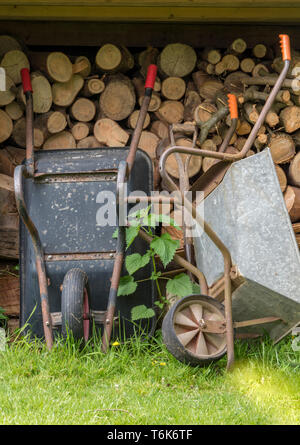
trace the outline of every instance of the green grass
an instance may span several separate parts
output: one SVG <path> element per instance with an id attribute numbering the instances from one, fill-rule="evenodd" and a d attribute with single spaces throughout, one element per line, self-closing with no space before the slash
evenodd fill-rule
<path id="1" fill-rule="evenodd" d="M 107 355 L 102 354 L 99 345 L 89 345 L 81 349 L 70 340 L 65 344 L 57 343 L 51 353 L 39 342 L 30 342 L 25 339 L 14 342 L 4 352 L 0 352 L 0 424 L 95 424 L 136 425 L 159 424 L 163 425 L 220 424 L 300 424 L 300 353 L 292 350 L 290 337 L 273 347 L 268 340 L 248 344 L 236 342 L 236 365 L 233 372 L 225 373 L 226 358 L 207 368 L 193 368 L 180 363 L 167 352 L 158 333 L 156 338 L 144 343 L 138 338 L 121 345 L 112 347 Z"/>

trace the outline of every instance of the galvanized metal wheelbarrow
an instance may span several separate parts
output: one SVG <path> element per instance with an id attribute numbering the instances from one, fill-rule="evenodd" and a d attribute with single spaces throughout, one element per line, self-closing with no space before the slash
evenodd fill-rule
<path id="1" fill-rule="evenodd" d="M 210 192 L 204 201 L 204 219 L 201 215 L 203 203 L 196 206 L 186 200 L 185 206 L 196 222 L 198 235 L 193 238 L 193 242 L 185 244 L 186 256 L 193 258 L 192 243 L 194 247 L 197 267 L 206 278 L 200 289 L 206 296 L 188 296 L 178 301 L 169 311 L 164 319 L 162 328 L 164 341 L 170 352 L 180 360 L 196 365 L 203 365 L 219 359 L 227 352 L 227 368 L 231 367 L 234 361 L 234 329 L 244 332 L 245 328 L 254 336 L 267 331 L 275 342 L 280 340 L 300 322 L 300 256 L 269 149 L 244 159 L 252 144 L 276 96 L 289 69 L 290 57 L 289 36 L 280 35 L 284 67 L 255 124 L 241 152 L 237 154 L 224 153 L 225 145 L 220 152 L 216 152 L 176 146 L 167 149 L 160 159 L 160 171 L 164 184 L 169 190 L 178 191 L 182 196 L 189 186 L 187 171 L 191 156 L 205 156 L 223 161 L 215 165 L 215 171 L 225 176 L 220 184 L 211 177 Z M 164 168 L 169 155 L 180 153 L 189 155 L 184 166 L 178 162 L 180 177 L 179 188 Z M 229 141 L 238 116 L 236 102 L 231 95 L 230 102 L 232 125 L 225 139 Z M 224 306 L 217 300 L 224 301 Z M 192 131 L 187 127 L 186 133 Z"/>

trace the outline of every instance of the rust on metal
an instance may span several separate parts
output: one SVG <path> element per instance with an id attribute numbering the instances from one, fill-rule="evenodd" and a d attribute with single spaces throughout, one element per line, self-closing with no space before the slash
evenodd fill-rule
<path id="1" fill-rule="evenodd" d="M 40 172 L 35 174 L 34 177 L 38 183 L 60 183 L 83 182 L 87 182 L 110 181 L 115 181 L 117 177 L 117 170 L 111 170 L 113 171 L 86 172 L 73 174 L 73 173 L 61 173 L 56 172 L 52 174 L 48 172 L 46 173 Z"/>
<path id="2" fill-rule="evenodd" d="M 97 260 L 107 260 L 114 259 L 115 257 L 115 251 L 111 251 L 109 252 L 86 253 L 85 252 L 79 253 L 66 253 L 56 254 L 48 253 L 44 255 L 44 258 L 45 262 L 68 261 L 74 261 Z"/>

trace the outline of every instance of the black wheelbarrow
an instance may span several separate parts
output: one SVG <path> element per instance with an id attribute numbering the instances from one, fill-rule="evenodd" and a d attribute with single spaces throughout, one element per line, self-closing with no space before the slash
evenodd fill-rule
<path id="1" fill-rule="evenodd" d="M 156 297 L 154 285 L 142 283 L 137 293 L 129 299 L 120 296 L 117 301 L 113 300 L 113 306 L 120 318 L 114 317 L 109 325 L 106 317 L 109 294 L 111 304 L 118 286 L 113 270 L 115 265 L 120 275 L 122 271 L 121 253 L 125 244 L 113 238 L 116 222 L 104 224 L 101 220 L 105 203 L 115 212 L 116 206 L 116 192 L 120 182 L 120 174 L 125 173 L 128 179 L 127 184 L 128 193 L 136 189 L 149 195 L 153 189 L 152 162 L 146 153 L 137 148 L 151 96 L 156 74 L 156 66 L 152 65 L 149 69 L 145 87 L 145 95 L 136 127 L 132 137 L 130 148 L 118 148 L 43 150 L 33 152 L 33 120 L 32 93 L 29 70 L 22 70 L 23 89 L 26 96 L 26 161 L 15 169 L 15 194 L 18 210 L 21 217 L 20 232 L 21 325 L 28 323 L 31 332 L 36 336 L 45 338 L 47 345 L 51 350 L 53 342 L 53 330 L 60 332 L 65 336 L 68 330 L 76 339 L 88 338 L 93 324 L 105 326 L 107 331 L 114 321 L 118 331 L 127 337 L 133 333 L 134 327 L 130 320 L 132 307 L 142 303 L 151 308 Z M 145 241 L 137 238 L 130 249 L 141 253 L 145 248 Z M 155 326 L 155 317 L 140 327 L 146 332 L 152 334 Z M 150 265 L 145 268 L 145 273 L 152 273 L 152 269 Z"/>

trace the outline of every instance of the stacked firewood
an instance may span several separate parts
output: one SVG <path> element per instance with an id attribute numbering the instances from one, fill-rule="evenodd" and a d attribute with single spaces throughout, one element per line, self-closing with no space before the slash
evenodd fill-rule
<path id="1" fill-rule="evenodd" d="M 148 65 L 155 62 L 159 67 L 152 98 L 139 145 L 151 157 L 156 172 L 159 155 L 170 145 L 169 128 L 171 124 L 186 123 L 197 124 L 200 130 L 196 146 L 200 149 L 219 150 L 230 123 L 226 94 L 230 92 L 236 94 L 239 105 L 239 122 L 227 149 L 233 154 L 241 150 L 258 117 L 264 103 L 282 68 L 281 56 L 276 50 L 259 43 L 253 48 L 248 48 L 244 39 L 238 38 L 225 51 L 215 48 L 195 49 L 185 44 L 177 43 L 169 44 L 160 50 L 150 47 L 134 55 L 127 48 L 108 43 L 95 50 L 93 57 L 84 55 L 70 56 L 61 52 L 31 52 L 14 38 L 0 35 L 0 66 L 6 70 L 6 91 L 0 91 L 0 256 L 15 258 L 17 254 L 17 227 L 17 216 L 13 198 L 12 174 L 15 166 L 24 158 L 25 138 L 25 99 L 21 85 L 20 68 L 30 68 L 33 89 L 34 125 L 34 144 L 36 149 L 92 148 L 101 146 L 114 147 L 125 147 L 128 143 L 136 124 L 139 110 L 144 94 L 144 83 Z M 298 150 L 300 143 L 300 86 L 294 68 L 300 67 L 300 53 L 294 52 L 290 72 L 254 142 L 250 155 L 270 147 L 281 187 L 292 222 L 296 223 L 300 221 L 300 154 Z M 209 158 L 194 157 L 188 165 L 191 184 L 210 168 L 214 161 Z M 175 159 L 170 158 L 166 168 L 175 181 L 180 177 Z M 175 137 L 178 145 L 193 146 L 191 137 L 179 132 Z M 158 176 L 155 184 L 160 188 Z M 298 223 L 294 230 L 299 232 Z"/>

